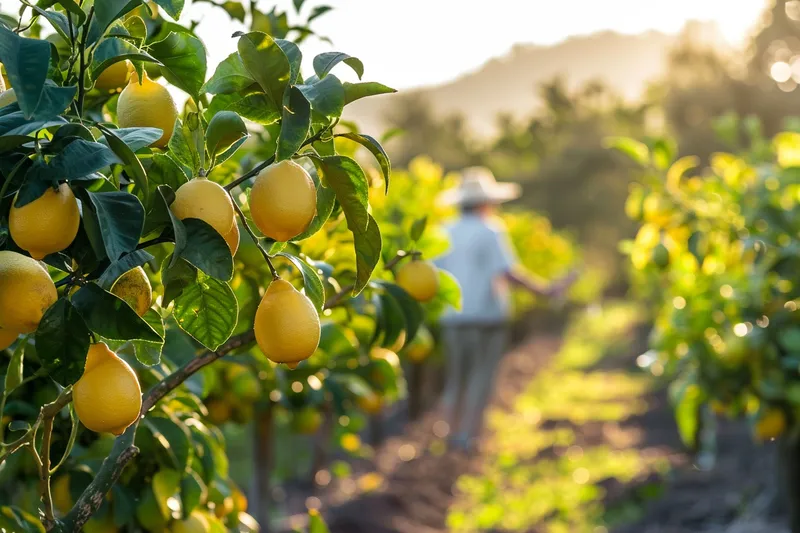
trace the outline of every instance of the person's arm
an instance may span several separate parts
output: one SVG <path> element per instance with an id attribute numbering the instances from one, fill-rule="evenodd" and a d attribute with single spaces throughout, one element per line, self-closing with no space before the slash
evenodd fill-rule
<path id="1" fill-rule="evenodd" d="M 526 273 L 520 268 L 515 266 L 506 271 L 505 278 L 510 282 L 521 287 L 534 294 L 545 297 L 558 297 L 572 284 L 578 272 L 572 271 L 566 277 L 556 282 L 546 285 L 536 280 Z"/>

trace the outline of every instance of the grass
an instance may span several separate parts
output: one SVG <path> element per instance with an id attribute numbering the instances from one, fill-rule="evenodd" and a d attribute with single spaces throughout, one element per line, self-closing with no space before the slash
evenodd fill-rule
<path id="1" fill-rule="evenodd" d="M 642 313 L 631 303 L 617 303 L 576 314 L 568 326 L 562 346 L 547 368 L 539 374 L 518 397 L 511 412 L 496 410 L 489 413 L 487 420 L 493 436 L 487 446 L 487 460 L 480 475 L 463 475 L 456 483 L 457 497 L 449 512 L 447 525 L 451 531 L 463 533 L 496 529 L 507 531 L 528 531 L 535 527 L 549 533 L 606 533 L 608 525 L 637 517 L 638 506 L 621 504 L 612 509 L 606 508 L 603 481 L 613 478 L 624 484 L 639 479 L 654 471 L 662 471 L 667 465 L 645 457 L 636 446 L 638 439 L 635 433 L 621 429 L 619 423 L 647 410 L 646 396 L 654 385 L 647 376 L 619 371 L 591 370 L 594 365 L 610 354 L 630 349 L 631 332 Z M 584 445 L 584 431 L 590 426 L 602 432 L 602 445 Z M 647 486 L 644 492 L 657 490 Z"/>

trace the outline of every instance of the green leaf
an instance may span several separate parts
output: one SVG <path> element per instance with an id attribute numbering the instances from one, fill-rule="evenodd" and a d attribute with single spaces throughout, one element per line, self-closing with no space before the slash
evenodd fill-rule
<path id="1" fill-rule="evenodd" d="M 244 7 L 240 1 L 229 0 L 224 2 L 221 6 L 229 15 L 232 18 L 240 22 L 244 22 L 246 15 Z"/>
<path id="2" fill-rule="evenodd" d="M 161 62 L 147 53 L 142 51 L 136 46 L 129 42 L 123 39 L 110 37 L 102 40 L 96 49 L 92 57 L 92 62 L 90 66 L 90 78 L 95 82 L 102 72 L 115 63 L 126 60 L 152 62 L 161 65 Z"/>
<path id="3" fill-rule="evenodd" d="M 364 65 L 359 59 L 340 52 L 326 52 L 316 56 L 313 61 L 313 67 L 316 74 L 320 79 L 324 78 L 336 65 L 342 62 L 350 66 L 360 79 L 364 76 Z"/>
<path id="4" fill-rule="evenodd" d="M 157 365 L 160 361 L 164 342 L 154 342 L 139 340 L 130 341 L 134 348 L 136 357 L 139 362 L 146 366 L 152 366 Z M 158 312 L 153 309 L 149 309 L 142 318 L 160 337 L 165 338 L 165 329 L 163 321 Z"/>
<path id="5" fill-rule="evenodd" d="M 406 345 L 413 340 L 419 328 L 423 324 L 424 318 L 424 313 L 420 304 L 403 289 L 396 284 L 384 281 L 375 282 L 394 298 L 401 309 L 404 317 L 406 336 Z"/>
<path id="6" fill-rule="evenodd" d="M 110 290 L 116 280 L 123 274 L 132 269 L 142 266 L 154 258 L 151 254 L 144 250 L 136 250 L 123 256 L 109 265 L 98 280 L 97 283 L 105 290 Z"/>
<path id="7" fill-rule="evenodd" d="M 171 153 L 177 161 L 188 167 L 190 173 L 194 176 L 198 175 L 199 169 L 203 166 L 204 150 L 204 143 L 202 127 L 197 113 L 189 113 L 183 123 L 180 119 L 176 119 L 174 133 L 171 138 L 168 145 Z"/>
<path id="8" fill-rule="evenodd" d="M 299 79 L 302 61 L 302 53 L 299 47 L 294 42 L 283 39 L 275 39 L 275 43 L 283 50 L 290 64 L 290 84 L 295 84 Z"/>
<path id="9" fill-rule="evenodd" d="M 331 533 L 324 521 L 316 510 L 309 510 L 309 533 Z"/>
<path id="10" fill-rule="evenodd" d="M 245 67 L 238 53 L 232 53 L 218 65 L 212 77 L 205 84 L 202 91 L 212 94 L 232 94 L 246 89 L 256 83 L 256 82 Z"/>
<path id="11" fill-rule="evenodd" d="M 787 352 L 800 353 L 800 327 L 796 326 L 792 326 L 792 327 L 781 329 L 778 334 L 778 342 Z"/>
<path id="12" fill-rule="evenodd" d="M 79 379 L 83 372 L 90 341 L 90 333 L 84 320 L 70 301 L 65 298 L 61 298 L 46 311 L 35 334 L 37 357 L 48 373 L 51 378 L 65 386 L 73 383 Z"/>
<path id="13" fill-rule="evenodd" d="M 377 223 L 371 215 L 368 215 L 368 226 L 365 230 L 351 228 L 354 238 L 354 243 L 357 265 L 357 277 L 353 292 L 353 295 L 357 295 L 367 285 L 374 270 L 380 259 L 382 240 L 379 228 Z"/>
<path id="14" fill-rule="evenodd" d="M 135 191 L 145 205 L 146 212 L 145 223 L 142 234 L 147 235 L 166 226 L 175 229 L 170 211 L 162 194 L 158 191 L 158 187 L 164 187 L 171 201 L 174 197 L 173 190 L 177 190 L 182 184 L 189 180 L 176 162 L 168 156 L 163 154 L 155 154 L 147 161 L 148 186 L 150 190 L 149 198 L 145 201 L 142 193 L 139 189 Z"/>
<path id="15" fill-rule="evenodd" d="M 371 152 L 378 162 L 383 173 L 385 184 L 385 192 L 388 194 L 391 170 L 391 163 L 388 155 L 378 140 L 368 135 L 349 132 L 348 133 L 338 134 L 335 137 L 342 137 L 356 142 L 360 144 Z"/>
<path id="16" fill-rule="evenodd" d="M 406 325 L 403 310 L 395 298 L 387 292 L 376 295 L 377 299 L 380 303 L 379 308 L 379 316 L 376 325 L 376 338 L 381 331 L 383 334 L 381 345 L 385 347 L 392 346 L 397 340 L 404 330 Z"/>
<path id="17" fill-rule="evenodd" d="M 22 381 L 23 376 L 24 355 L 28 339 L 26 336 L 17 346 L 14 351 L 6 369 L 5 384 L 3 391 L 4 395 L 8 396 L 13 390 L 17 388 Z"/>
<path id="18" fill-rule="evenodd" d="M 121 130 L 113 131 L 107 128 L 99 126 L 104 137 L 103 139 L 124 164 L 127 174 L 131 176 L 135 184 L 142 193 L 144 202 L 147 203 L 149 195 L 149 188 L 146 174 L 141 162 L 135 155 L 135 151 L 150 144 L 161 137 L 162 131 L 157 128 L 127 128 L 125 132 Z M 130 138 L 125 139 L 123 135 Z"/>
<path id="19" fill-rule="evenodd" d="M 305 0 L 293 0 L 293 4 L 297 13 L 299 14 L 303 4 L 304 4 Z"/>
<path id="20" fill-rule="evenodd" d="M 180 88 L 197 99 L 205 80 L 207 66 L 206 51 L 202 42 L 192 35 L 182 32 L 171 32 L 164 40 L 153 43 L 150 47 L 151 54 L 162 63 L 160 70 L 168 82 Z"/>
<path id="21" fill-rule="evenodd" d="M 166 214 L 169 219 L 173 229 L 175 244 L 173 251 L 172 265 L 176 262 L 186 246 L 187 240 L 186 231 L 182 221 L 173 214 L 170 207 L 175 198 L 174 192 L 167 186 L 162 185 L 158 187 L 159 193 L 163 200 L 163 205 L 166 209 Z"/>
<path id="22" fill-rule="evenodd" d="M 186 287 L 181 295 L 175 299 L 174 316 L 180 328 L 210 350 L 215 350 L 230 338 L 238 319 L 238 303 L 232 290 L 227 283 L 209 277 L 201 278 L 193 284 Z"/>
<path id="23" fill-rule="evenodd" d="M 230 95 L 226 94 L 221 94 L 214 97 L 211 102 L 208 110 L 212 113 L 217 113 L 226 110 L 235 112 L 244 118 L 262 125 L 268 125 L 273 124 L 280 120 L 282 107 L 276 107 L 266 94 L 262 93 L 251 93 L 246 95 L 234 94 Z"/>
<path id="24" fill-rule="evenodd" d="M 34 5 L 32 7 L 37 13 L 45 18 L 62 38 L 66 41 L 71 40 L 69 23 L 67 17 L 63 14 L 58 12 L 46 10 Z M 76 35 L 75 27 L 73 25 L 72 32 L 72 37 Z"/>
<path id="25" fill-rule="evenodd" d="M 141 5 L 141 0 L 104 0 L 94 4 L 95 10 L 93 19 L 90 25 L 87 41 L 87 44 L 91 45 L 97 42 L 103 35 L 112 23 L 130 11 Z M 12 79 L 12 86 L 16 86 Z"/>
<path id="26" fill-rule="evenodd" d="M 662 170 L 668 169 L 677 154 L 677 147 L 672 139 L 658 138 L 653 144 L 651 152 L 653 164 L 658 168 Z"/>
<path id="27" fill-rule="evenodd" d="M 3 64 L 10 82 L 15 90 L 19 106 L 26 119 L 32 118 L 41 98 L 49 68 L 51 47 L 49 42 L 42 40 L 22 37 L 0 24 L 0 60 Z"/>
<path id="28" fill-rule="evenodd" d="M 192 265 L 185 260 L 180 258 L 172 264 L 171 256 L 162 264 L 162 282 L 164 286 L 164 294 L 162 304 L 163 307 L 167 307 L 173 300 L 182 294 L 184 289 L 192 284 L 196 283 L 198 276 L 198 270 Z"/>
<path id="29" fill-rule="evenodd" d="M 344 89 L 339 79 L 335 76 L 331 75 L 320 80 L 315 78 L 311 80 L 312 84 L 298 85 L 297 87 L 303 94 L 310 103 L 315 112 L 325 116 L 334 117 L 339 117 L 342 113 L 344 106 Z"/>
<path id="30" fill-rule="evenodd" d="M 76 26 L 82 26 L 86 19 L 86 13 L 81 8 L 75 0 L 41 0 L 36 4 L 41 8 L 47 9 L 56 4 L 60 5 L 68 12 L 77 17 L 72 23 Z"/>
<path id="31" fill-rule="evenodd" d="M 438 271 L 439 283 L 439 290 L 437 295 L 437 299 L 440 299 L 454 308 L 455 310 L 460 311 L 462 307 L 462 290 L 459 283 L 453 275 L 445 270 L 439 269 Z"/>
<path id="32" fill-rule="evenodd" d="M 277 255 L 286 258 L 301 272 L 304 282 L 304 291 L 306 295 L 312 302 L 318 311 L 322 311 L 325 303 L 325 291 L 322 282 L 316 269 L 304 260 L 299 257 L 283 252 L 276 254 Z"/>
<path id="33" fill-rule="evenodd" d="M 281 109 L 283 105 L 283 96 L 289 84 L 291 75 L 291 67 L 287 56 L 269 35 L 261 32 L 251 32 L 241 36 L 238 43 L 238 50 L 246 70 L 250 73 L 251 77 L 256 80 L 271 101 L 274 108 Z"/>
<path id="34" fill-rule="evenodd" d="M 178 20 L 184 7 L 184 0 L 154 0 L 156 4 L 163 8 L 174 20 Z"/>
<path id="35" fill-rule="evenodd" d="M 369 187 L 367 179 L 361 167 L 353 160 L 344 156 L 330 156 L 321 158 L 313 157 L 318 172 L 322 183 L 333 189 L 347 219 L 351 231 L 355 228 L 366 229 L 369 223 L 368 212 L 368 191 Z"/>
<path id="36" fill-rule="evenodd" d="M 169 466 L 180 472 L 185 472 L 193 455 L 191 437 L 188 428 L 178 420 L 174 420 L 165 416 L 145 416 L 144 424 L 165 452 L 169 462 Z M 172 486 L 172 478 L 168 485 Z M 180 484 L 181 475 L 178 480 Z M 154 486 L 156 482 L 154 478 Z"/>
<path id="37" fill-rule="evenodd" d="M 206 500 L 207 494 L 207 489 L 205 484 L 195 472 L 190 471 L 186 473 L 181 481 L 181 486 L 180 490 L 182 506 L 182 514 L 183 518 L 187 518 L 191 513 L 195 509 L 199 506 L 201 502 Z"/>
<path id="38" fill-rule="evenodd" d="M 333 8 L 327 5 L 322 5 L 320 6 L 316 6 L 312 11 L 307 19 L 307 23 L 310 24 L 314 20 L 324 14 L 332 10 Z M 316 532 L 311 532 L 314 533 Z"/>
<path id="39" fill-rule="evenodd" d="M 144 223 L 144 209 L 138 198 L 130 193 L 119 192 L 94 193 L 87 191 L 83 191 L 82 198 L 88 198 L 92 210 L 95 214 L 107 255 L 111 261 L 115 261 L 124 254 L 136 250 Z"/>
<path id="40" fill-rule="evenodd" d="M 694 449 L 698 443 L 696 438 L 698 433 L 700 421 L 700 410 L 704 399 L 698 386 L 683 379 L 673 382 L 671 386 L 671 397 L 675 414 L 676 421 L 681 439 L 689 448 Z"/>
<path id="41" fill-rule="evenodd" d="M 615 149 L 626 155 L 632 160 L 642 166 L 647 166 L 649 162 L 649 148 L 643 143 L 634 139 L 623 137 L 611 137 L 606 139 L 604 143 L 606 147 Z"/>
<path id="42" fill-rule="evenodd" d="M 418 219 L 413 222 L 410 231 L 410 239 L 415 242 L 419 240 L 422 236 L 425 230 L 427 223 L 427 215 L 423 217 Z"/>
<path id="43" fill-rule="evenodd" d="M 288 159 L 300 149 L 308 134 L 311 123 L 311 107 L 307 99 L 297 87 L 290 87 L 287 105 L 283 109 L 281 128 L 278 140 L 276 161 L 282 161 Z"/>
<path id="44" fill-rule="evenodd" d="M 88 283 L 76 292 L 72 298 L 72 302 L 90 329 L 100 335 L 108 339 L 121 341 L 139 339 L 159 343 L 164 339 L 123 300 L 104 290 L 98 285 L 94 283 Z"/>
<path id="45" fill-rule="evenodd" d="M 398 91 L 382 84 L 375 82 L 370 82 L 352 83 L 344 82 L 343 85 L 345 93 L 345 105 L 357 100 L 367 97 L 384 94 L 395 93 Z"/>
<path id="46" fill-rule="evenodd" d="M 172 511 L 167 505 L 167 501 L 174 496 L 178 492 L 183 474 L 182 471 L 169 468 L 161 468 L 158 472 L 153 475 L 152 484 L 152 490 L 162 516 L 170 516 Z M 158 418 L 149 416 L 144 419 L 143 424 L 161 445 L 166 453 L 170 454 L 169 442 L 162 442 L 156 435 L 164 435 L 159 430 L 159 428 L 151 425 L 150 421 Z"/>
<path id="47" fill-rule="evenodd" d="M 329 187 L 322 186 L 316 171 L 312 171 L 310 174 L 317 190 L 317 196 L 316 213 L 309 226 L 305 231 L 293 239 L 293 241 L 299 241 L 309 237 L 319 231 L 328 220 L 334 208 L 336 197 L 334 190 Z"/>
<path id="48" fill-rule="evenodd" d="M 240 139 L 249 135 L 246 125 L 239 115 L 231 111 L 220 111 L 213 116 L 206 129 L 206 144 L 209 153 L 212 157 L 223 152 Z"/>
<path id="49" fill-rule="evenodd" d="M 187 218 L 182 221 L 186 231 L 187 243 L 180 256 L 206 274 L 211 277 L 226 281 L 231 279 L 233 275 L 233 259 L 225 239 L 214 229 L 204 221 L 199 219 Z"/>
<path id="50" fill-rule="evenodd" d="M 17 507 L 11 506 L 0 506 L 0 531 L 5 531 L 17 533 L 45 533 L 45 529 L 42 523 L 33 515 Z"/>

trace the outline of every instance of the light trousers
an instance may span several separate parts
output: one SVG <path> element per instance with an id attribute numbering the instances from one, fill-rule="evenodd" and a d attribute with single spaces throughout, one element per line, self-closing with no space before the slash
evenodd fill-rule
<path id="1" fill-rule="evenodd" d="M 474 324 L 466 325 L 446 325 L 443 329 L 446 358 L 446 371 L 445 386 L 441 401 L 446 421 L 449 425 L 452 437 L 462 440 L 471 440 L 480 434 L 484 412 L 492 391 L 496 370 L 509 342 L 509 327 L 505 324 L 480 325 Z"/>

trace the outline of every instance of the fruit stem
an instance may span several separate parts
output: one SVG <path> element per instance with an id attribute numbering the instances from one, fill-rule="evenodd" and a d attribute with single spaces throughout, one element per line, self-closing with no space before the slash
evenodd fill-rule
<path id="1" fill-rule="evenodd" d="M 281 279 L 276 269 L 273 264 L 270 256 L 264 248 L 250 226 L 243 212 L 233 196 L 230 190 L 227 190 L 234 207 L 244 226 L 247 232 L 262 254 L 271 272 L 273 279 Z"/>

